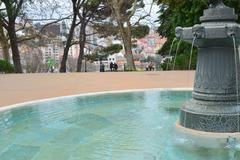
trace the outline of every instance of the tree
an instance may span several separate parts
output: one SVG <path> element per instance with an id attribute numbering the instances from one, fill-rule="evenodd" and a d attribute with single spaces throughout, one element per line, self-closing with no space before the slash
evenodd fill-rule
<path id="1" fill-rule="evenodd" d="M 22 70 L 19 48 L 18 50 L 18 45 L 16 31 L 16 20 L 21 11 L 24 0 L 2 0 L 2 2 L 6 8 L 6 12 L 1 11 L 0 16 L 0 18 L 3 23 L 3 27 L 7 30 L 10 42 L 10 44 L 12 52 L 13 59 L 15 71 L 16 73 L 20 73 L 24 72 Z"/>
<path id="2" fill-rule="evenodd" d="M 5 38 L 1 39 L 0 43 L 3 49 L 5 57 L 7 58 L 8 53 L 7 52 L 10 45 L 10 47 L 12 52 L 12 56 L 15 70 L 16 73 L 22 73 L 22 68 L 19 48 L 18 47 L 20 42 L 22 42 L 34 39 L 40 37 L 44 28 L 54 23 L 56 23 L 64 19 L 69 18 L 69 16 L 62 18 L 62 17 L 52 20 L 51 22 L 44 25 L 43 26 L 38 33 L 22 35 L 18 37 L 17 32 L 22 31 L 23 31 L 27 28 L 26 25 L 30 21 L 35 21 L 35 19 L 29 19 L 28 17 L 33 16 L 28 14 L 29 13 L 33 13 L 28 9 L 30 8 L 34 8 L 33 10 L 35 11 L 34 9 L 39 8 L 39 5 L 34 4 L 37 3 L 44 3 L 48 4 L 48 9 L 51 2 L 53 5 L 50 12 L 54 13 L 54 11 L 57 7 L 57 3 L 53 0 L 47 1 L 49 0 L 39 0 L 38 2 L 31 0 L 0 0 L 0 4 L 2 7 L 2 9 L 0 9 L 0 35 L 3 37 L 5 33 Z M 51 20 L 51 19 L 42 18 L 39 19 L 36 20 L 38 21 Z M 44 13 L 39 13 L 37 14 L 41 15 Z M 11 43 L 8 45 L 6 44 Z"/>
<path id="3" fill-rule="evenodd" d="M 144 7 L 144 3 L 143 0 L 131 0 L 127 1 L 123 0 L 108 0 L 108 4 L 110 7 L 112 11 L 112 15 L 117 24 L 118 29 L 122 40 L 124 45 L 125 55 L 127 62 L 126 69 L 131 71 L 135 71 L 136 69 L 134 62 L 132 50 L 132 39 L 133 31 L 137 31 L 132 29 L 135 25 L 136 23 L 137 25 L 141 24 L 139 22 L 143 19 L 150 15 L 151 14 L 148 14 L 145 16 L 139 18 L 135 24 L 133 24 L 132 23 L 132 18 L 135 14 L 137 10 L 137 9 L 142 8 Z M 146 27 L 142 27 L 141 29 L 146 29 Z"/>
<path id="4" fill-rule="evenodd" d="M 87 27 L 91 21 L 92 20 L 102 20 L 107 18 L 108 16 L 107 12 L 105 11 L 109 8 L 105 5 L 105 1 L 103 0 L 88 0 L 83 4 L 82 8 L 79 13 L 78 16 L 80 20 L 80 24 L 79 41 L 79 49 L 80 47 L 79 55 L 77 63 L 77 72 L 81 72 L 82 68 L 82 61 L 84 57 L 85 45 L 87 43 L 87 39 L 88 35 L 86 32 L 87 32 Z"/>
<path id="5" fill-rule="evenodd" d="M 209 1 L 207 0 L 196 1 L 182 0 L 158 0 L 159 6 L 160 7 L 159 14 L 160 12 L 159 18 L 160 26 L 158 29 L 159 34 L 165 37 L 167 37 L 167 41 L 159 52 L 159 54 L 163 55 L 167 55 L 169 53 L 170 47 L 171 44 L 175 36 L 175 28 L 178 26 L 185 27 L 189 27 L 200 23 L 199 19 L 203 14 L 203 10 L 207 8 L 208 8 Z M 182 43 L 179 49 L 179 56 L 177 59 L 176 64 L 177 69 L 188 69 L 188 62 L 185 62 L 188 60 L 190 51 L 191 45 L 183 42 Z M 224 0 L 225 4 L 231 7 L 235 8 L 236 13 L 239 14 L 240 12 L 240 1 L 230 0 Z M 196 64 L 196 61 L 197 51 L 195 48 L 193 56 L 193 64 L 192 68 L 195 68 Z M 177 47 L 176 43 L 173 48 L 174 48 L 174 51 Z M 185 57 L 187 60 L 183 60 Z"/>
<path id="6" fill-rule="evenodd" d="M 9 56 L 9 49 L 10 47 L 8 41 L 7 35 L 5 30 L 3 26 L 3 22 L 1 18 L 0 20 L 0 38 L 1 36 L 0 40 L 0 44 L 2 48 L 3 54 L 3 58 L 4 60 L 9 62 L 10 61 Z"/>
<path id="7" fill-rule="evenodd" d="M 3 20 L 0 15 L 0 38 L 1 36 L 0 40 L 0 44 L 2 48 L 3 54 L 3 59 L 8 62 L 9 62 L 9 47 L 11 46 L 9 46 L 7 37 L 6 32 L 3 26 L 4 24 Z M 0 0 L 0 6 L 2 6 L 2 1 Z M 0 14 L 2 14 L 1 11 Z"/>
<path id="8" fill-rule="evenodd" d="M 63 57 L 62 59 L 60 68 L 60 72 L 66 72 L 66 65 L 68 57 L 68 53 L 70 48 L 71 47 L 74 34 L 74 32 L 75 28 L 80 24 L 78 23 L 77 22 L 77 17 L 79 13 L 79 10 L 81 7 L 85 2 L 85 0 L 71 0 L 72 2 L 72 7 L 73 15 L 71 25 L 68 36 L 67 37 L 66 46 L 65 44 Z"/>

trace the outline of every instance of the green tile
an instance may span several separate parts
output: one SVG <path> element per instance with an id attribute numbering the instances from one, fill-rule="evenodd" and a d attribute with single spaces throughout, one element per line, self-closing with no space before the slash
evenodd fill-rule
<path id="1" fill-rule="evenodd" d="M 46 145 L 56 136 L 61 132 L 59 130 L 41 129 L 37 129 L 35 130 L 31 130 L 20 133 L 18 135 L 16 139 L 16 143 L 19 144 L 26 145 L 30 145 L 39 146 Z"/>
<path id="2" fill-rule="evenodd" d="M 39 154 L 38 154 L 31 160 L 65 160 L 69 159 L 72 153 L 71 152 L 71 148 L 70 150 L 71 146 L 69 145 L 70 146 L 62 145 L 46 145 L 48 146 L 44 146 L 40 151 Z"/>
<path id="3" fill-rule="evenodd" d="M 0 159 L 3 160 L 31 160 L 34 156 L 38 152 L 40 148 L 39 147 L 31 146 L 26 146 L 14 144 L 15 145 L 12 145 L 0 155 Z"/>
<path id="4" fill-rule="evenodd" d="M 79 160 L 84 159 L 84 160 L 89 158 L 90 160 L 90 156 L 91 158 L 93 151 L 94 153 L 95 147 L 92 146 L 95 144 L 90 143 L 88 144 L 84 144 L 80 145 L 77 147 L 76 148 L 73 153 L 71 159 L 75 160 Z"/>
<path id="5" fill-rule="evenodd" d="M 112 125 L 111 121 L 110 121 L 106 118 L 100 115 L 89 113 L 85 114 L 78 115 L 71 117 L 71 119 L 66 120 L 69 124 L 73 124 L 77 126 L 77 127 L 81 127 L 86 129 L 94 131 L 102 129 L 108 127 Z"/>
<path id="6" fill-rule="evenodd" d="M 52 140 L 49 142 L 52 144 L 72 144 L 72 145 L 80 143 L 82 141 L 91 135 L 91 133 L 90 133 L 86 130 L 79 128 L 70 128 L 72 129 L 68 129 L 64 131 L 57 136 Z"/>
<path id="7" fill-rule="evenodd" d="M 7 140 L 1 140 L 0 138 L 0 154 L 6 150 L 11 143 L 12 142 L 5 141 Z"/>

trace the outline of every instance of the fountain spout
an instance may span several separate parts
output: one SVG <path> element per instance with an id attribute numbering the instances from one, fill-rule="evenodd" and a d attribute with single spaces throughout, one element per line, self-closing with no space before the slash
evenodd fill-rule
<path id="1" fill-rule="evenodd" d="M 176 38 L 178 39 L 182 39 L 183 33 L 183 28 L 181 27 L 176 27 L 175 32 Z"/>
<path id="2" fill-rule="evenodd" d="M 239 26 L 234 24 L 232 25 L 227 25 L 226 27 L 226 31 L 229 37 L 236 36 L 234 35 L 238 34 L 239 30 Z"/>
<path id="3" fill-rule="evenodd" d="M 205 36 L 205 30 L 204 26 L 199 25 L 195 25 L 192 29 L 193 35 L 195 38 L 204 38 Z"/>

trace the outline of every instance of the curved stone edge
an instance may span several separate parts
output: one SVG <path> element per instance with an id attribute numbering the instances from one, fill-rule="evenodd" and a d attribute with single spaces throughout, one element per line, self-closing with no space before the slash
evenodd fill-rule
<path id="1" fill-rule="evenodd" d="M 28 101 L 21 103 L 19 103 L 11 105 L 4 106 L 0 106 L 0 112 L 6 111 L 9 110 L 16 108 L 20 108 L 25 106 L 26 105 L 30 105 L 38 103 L 42 103 L 43 102 L 56 100 L 63 99 L 79 97 L 88 96 L 93 96 L 98 95 L 119 93 L 136 92 L 153 91 L 193 91 L 193 88 L 147 88 L 143 89 L 138 89 L 120 90 L 111 91 L 97 92 L 83 93 L 70 95 L 64 96 L 59 96 L 51 98 L 38 99 L 36 100 Z"/>

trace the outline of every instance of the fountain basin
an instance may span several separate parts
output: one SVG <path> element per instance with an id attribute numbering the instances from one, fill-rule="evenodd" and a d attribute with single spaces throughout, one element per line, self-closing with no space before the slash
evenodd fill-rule
<path id="1" fill-rule="evenodd" d="M 179 114 L 179 108 L 183 103 L 191 98 L 191 92 L 187 91 L 169 91 L 147 90 L 149 91 L 138 92 L 102 94 L 91 96 L 72 97 L 30 104 L 17 108 L 10 109 L 0 112 L 0 154 L 1 160 L 17 159 L 16 158 L 27 160 L 50 160 L 54 159 L 63 160 L 90 159 L 89 160 L 103 159 L 126 160 L 138 159 L 136 160 L 191 160 L 214 159 L 223 160 L 231 158 L 232 149 L 226 148 L 228 140 L 224 137 L 221 144 L 217 143 L 217 139 L 212 140 L 204 147 L 194 139 L 188 137 L 188 135 L 180 134 L 175 128 L 175 123 Z M 239 151 L 234 151 L 234 155 L 239 155 Z"/>

